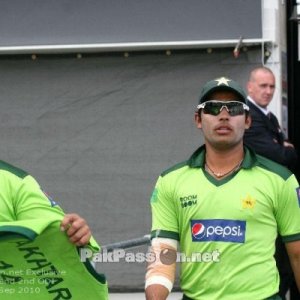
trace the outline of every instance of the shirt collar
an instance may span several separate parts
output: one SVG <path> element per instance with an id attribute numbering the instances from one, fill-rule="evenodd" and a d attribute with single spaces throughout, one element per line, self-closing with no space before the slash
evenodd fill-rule
<path id="1" fill-rule="evenodd" d="M 268 108 L 264 108 L 260 106 L 249 96 L 246 98 L 254 105 L 259 109 L 267 116 L 269 114 L 270 110 Z"/>
<path id="2" fill-rule="evenodd" d="M 204 168 L 205 166 L 205 158 L 206 150 L 205 145 L 203 145 L 197 149 L 191 156 L 188 161 L 188 163 L 189 167 L 194 168 Z M 245 169 L 249 169 L 253 167 L 257 164 L 257 158 L 255 152 L 251 149 L 245 146 L 244 147 L 244 151 L 245 153 L 243 161 L 241 165 L 241 167 Z"/>

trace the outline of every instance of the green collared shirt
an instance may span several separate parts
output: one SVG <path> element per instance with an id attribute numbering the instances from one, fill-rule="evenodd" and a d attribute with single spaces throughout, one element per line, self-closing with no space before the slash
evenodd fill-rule
<path id="1" fill-rule="evenodd" d="M 274 294 L 278 291 L 279 278 L 274 257 L 275 246 L 274 242 L 279 231 L 285 242 L 300 240 L 299 185 L 294 175 L 287 169 L 276 163 L 256 154 L 251 150 L 245 147 L 245 155 L 240 169 L 221 180 L 217 180 L 205 171 L 205 146 L 201 146 L 186 162 L 178 164 L 162 173 L 159 177 L 151 198 L 152 216 L 152 237 L 167 237 L 180 241 L 181 287 L 185 295 L 193 299 L 209 299 L 235 300 L 246 299 L 262 299 Z"/>

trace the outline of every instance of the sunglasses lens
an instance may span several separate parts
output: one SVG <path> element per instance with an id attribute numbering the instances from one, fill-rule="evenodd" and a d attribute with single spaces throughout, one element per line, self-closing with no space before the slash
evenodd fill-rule
<path id="1" fill-rule="evenodd" d="M 216 116 L 220 113 L 223 108 L 227 109 L 227 110 L 231 117 L 232 116 L 243 115 L 245 111 L 244 108 L 243 103 L 237 102 L 208 102 L 210 101 L 206 102 L 204 108 L 203 107 L 203 112 L 206 114 L 210 114 Z"/>
<path id="2" fill-rule="evenodd" d="M 244 114 L 244 110 L 243 105 L 242 103 L 229 103 L 227 106 L 229 114 L 232 116 L 242 115 Z"/>
<path id="3" fill-rule="evenodd" d="M 204 108 L 203 107 L 203 112 L 206 114 L 210 114 L 216 116 L 220 113 L 220 110 L 223 105 L 223 104 L 219 102 L 220 103 L 214 102 L 206 102 Z"/>

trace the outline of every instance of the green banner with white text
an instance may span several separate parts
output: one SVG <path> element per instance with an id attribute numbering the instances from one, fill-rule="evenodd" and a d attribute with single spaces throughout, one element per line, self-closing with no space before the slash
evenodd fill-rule
<path id="1" fill-rule="evenodd" d="M 40 235 L 38 235 L 33 241 L 22 235 L 9 232 L 1 232 L 0 237 L 0 299 L 28 299 L 32 300 L 39 299 L 47 300 L 72 299 L 95 299 L 103 300 L 108 299 L 108 290 L 106 280 L 104 275 L 97 273 L 88 261 L 84 263 L 80 262 L 77 247 L 70 243 L 66 235 L 59 230 L 59 223 L 49 225 Z"/>

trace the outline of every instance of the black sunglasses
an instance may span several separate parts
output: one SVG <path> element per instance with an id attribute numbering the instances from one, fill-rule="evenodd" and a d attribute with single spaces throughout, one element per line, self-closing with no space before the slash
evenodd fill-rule
<path id="1" fill-rule="evenodd" d="M 245 111 L 249 111 L 249 107 L 245 104 L 241 102 L 237 101 L 228 101 L 210 100 L 198 105 L 197 108 L 198 110 L 203 109 L 203 113 L 208 114 L 210 114 L 216 116 L 220 114 L 223 108 L 227 108 L 226 109 L 230 116 L 244 115 Z"/>

